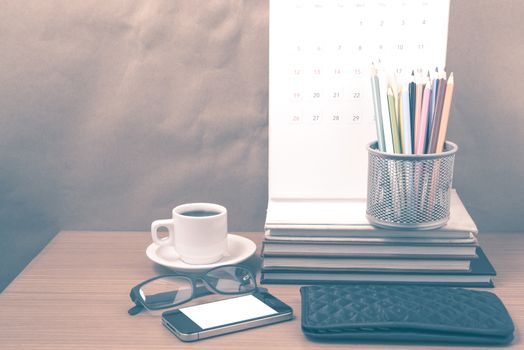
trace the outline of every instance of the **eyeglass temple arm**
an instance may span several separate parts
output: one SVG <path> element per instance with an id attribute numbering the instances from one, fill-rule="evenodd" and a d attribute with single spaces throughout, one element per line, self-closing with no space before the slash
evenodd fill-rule
<path id="1" fill-rule="evenodd" d="M 132 307 L 128 310 L 128 314 L 132 316 L 133 316 L 139 313 L 143 310 L 143 306 L 139 304 L 136 304 L 136 305 Z"/>

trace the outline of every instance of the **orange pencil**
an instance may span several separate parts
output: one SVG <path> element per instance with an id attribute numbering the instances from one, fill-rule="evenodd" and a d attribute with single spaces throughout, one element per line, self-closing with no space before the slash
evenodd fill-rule
<path id="1" fill-rule="evenodd" d="M 441 123 L 439 130 L 438 136 L 438 140 L 436 148 L 436 152 L 442 152 L 446 137 L 448 123 L 454 87 L 454 82 L 453 73 L 451 73 L 448 80 L 446 90 L 442 112 Z"/>

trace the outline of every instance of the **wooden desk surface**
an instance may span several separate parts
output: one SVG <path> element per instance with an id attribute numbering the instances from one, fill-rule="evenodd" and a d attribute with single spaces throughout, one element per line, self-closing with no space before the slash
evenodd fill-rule
<path id="1" fill-rule="evenodd" d="M 270 292 L 293 307 L 296 317 L 292 321 L 191 343 L 183 343 L 162 326 L 160 314 L 144 312 L 134 317 L 127 315 L 127 309 L 132 306 L 128 296 L 130 288 L 139 282 L 169 270 L 155 265 L 145 256 L 145 249 L 150 241 L 150 234 L 143 232 L 112 232 L 62 231 L 0 295 L 0 349 L 156 349 L 184 349 L 188 348 L 219 349 L 315 349 L 321 348 L 323 344 L 307 340 L 300 331 L 300 303 L 299 286 L 267 285 Z M 524 326 L 524 234 L 481 234 L 480 239 L 481 244 L 498 271 L 494 292 L 503 300 L 514 320 L 517 330 L 512 348 L 524 348 L 522 337 Z M 380 349 L 392 348 L 405 349 L 407 345 L 345 344 L 324 344 L 330 348 Z M 242 233 L 256 242 L 260 250 L 261 233 Z M 248 264 L 259 265 L 259 258 L 255 256 L 249 260 Z M 422 347 L 417 345 L 411 348 L 439 348 L 438 346 Z"/>

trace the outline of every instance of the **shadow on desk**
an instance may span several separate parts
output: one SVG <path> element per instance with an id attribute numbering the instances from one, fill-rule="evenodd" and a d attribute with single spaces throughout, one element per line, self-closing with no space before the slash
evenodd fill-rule
<path id="1" fill-rule="evenodd" d="M 262 261 L 257 251 L 257 254 L 255 254 L 245 261 L 241 263 L 240 264 L 250 268 L 253 273 L 257 272 L 257 284 L 259 280 L 259 272 L 261 267 L 261 263 Z M 158 275 L 169 274 L 174 272 L 174 270 L 172 270 L 166 267 L 156 264 L 155 264 L 153 268 Z M 150 276 L 153 277 L 155 276 Z"/>
<path id="2" fill-rule="evenodd" d="M 31 261 L 49 242 L 60 230 L 55 227 L 45 227 L 30 228 L 16 227 L 12 225 L 5 225 L 0 222 L 0 292 L 2 292 L 9 284 Z"/>

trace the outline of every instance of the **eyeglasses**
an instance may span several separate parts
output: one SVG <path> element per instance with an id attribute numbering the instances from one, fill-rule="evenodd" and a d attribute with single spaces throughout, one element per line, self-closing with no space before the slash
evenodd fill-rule
<path id="1" fill-rule="evenodd" d="M 131 289 L 130 296 L 131 299 L 136 305 L 128 310 L 129 315 L 136 315 L 145 308 L 149 310 L 156 310 L 168 308 L 176 306 L 198 297 L 214 293 L 225 294 L 242 294 L 252 292 L 258 289 L 256 283 L 255 275 L 247 268 L 241 265 L 225 265 L 210 270 L 205 273 L 195 273 L 191 274 L 181 273 L 176 273 L 158 276 L 145 281 L 137 285 Z M 203 284 L 197 284 L 200 280 Z"/>

